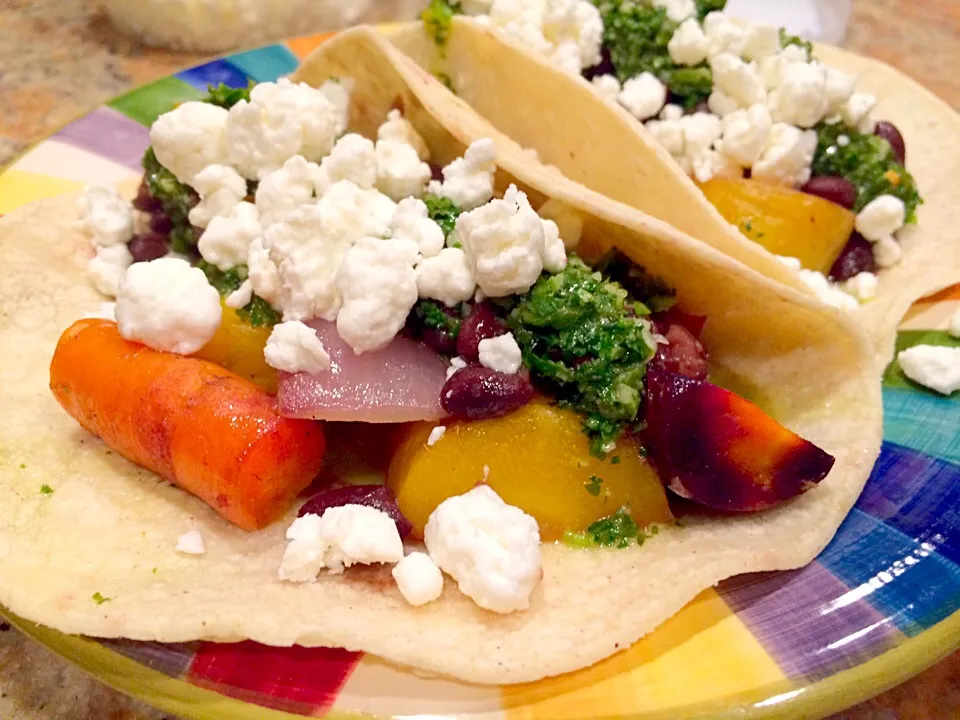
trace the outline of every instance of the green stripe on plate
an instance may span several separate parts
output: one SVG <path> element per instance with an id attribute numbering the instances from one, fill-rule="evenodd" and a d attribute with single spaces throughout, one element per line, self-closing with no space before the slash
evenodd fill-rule
<path id="1" fill-rule="evenodd" d="M 147 127 L 151 126 L 158 116 L 171 110 L 182 102 L 200 99 L 204 94 L 176 77 L 167 77 L 156 82 L 134 90 L 110 102 L 109 106 Z"/>

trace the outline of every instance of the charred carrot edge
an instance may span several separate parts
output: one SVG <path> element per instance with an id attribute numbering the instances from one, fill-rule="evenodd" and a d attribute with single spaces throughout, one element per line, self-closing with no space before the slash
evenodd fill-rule
<path id="1" fill-rule="evenodd" d="M 58 402 L 74 419 L 125 458 L 152 471 L 203 500 L 227 520 L 246 530 L 258 530 L 281 516 L 320 471 L 325 447 L 324 431 L 320 422 L 280 417 L 274 398 L 248 381 L 210 362 L 156 351 L 123 339 L 113 321 L 81 320 L 65 331 L 59 340 L 50 368 L 50 388 Z"/>

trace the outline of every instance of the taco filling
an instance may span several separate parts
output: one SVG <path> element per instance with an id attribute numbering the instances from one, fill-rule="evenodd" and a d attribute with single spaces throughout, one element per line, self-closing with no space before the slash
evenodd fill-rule
<path id="1" fill-rule="evenodd" d="M 51 367 L 51 389 L 63 408 L 116 451 L 202 499 L 230 523 L 255 531 L 285 515 L 322 469 L 325 421 L 378 424 L 391 455 L 385 483 L 315 489 L 288 530 L 277 582 L 300 583 L 359 564 L 390 564 L 400 592 L 414 606 L 439 598 L 445 573 L 481 607 L 501 613 L 525 609 L 541 576 L 540 543 L 559 541 L 578 547 L 628 548 L 675 521 L 678 501 L 708 512 L 741 513 L 765 510 L 815 487 L 833 467 L 834 457 L 782 426 L 753 403 L 713 383 L 708 349 L 701 338 L 711 318 L 687 313 L 666 284 L 614 250 L 588 264 L 575 253 L 581 236 L 578 215 L 550 198 L 537 211 L 516 184 L 497 192 L 494 140 L 480 138 L 444 167 L 431 166 L 428 145 L 398 108 L 384 117 L 374 138 L 348 129 L 351 81 L 345 78 L 316 88 L 283 80 L 246 89 L 213 88 L 205 101 L 188 102 L 156 119 L 144 161 L 145 178 L 131 206 L 112 190 L 90 189 L 80 203 L 85 228 L 97 252 L 87 270 L 99 290 L 117 298 L 106 319 L 84 319 L 63 333 Z M 179 553 L 203 555 L 204 539 L 193 531 L 180 538 Z M 423 549 L 405 555 L 405 538 L 423 542 Z"/>
<path id="2" fill-rule="evenodd" d="M 875 297 L 878 272 L 899 262 L 902 253 L 896 235 L 903 227 L 916 222 L 916 211 L 922 201 L 913 177 L 907 172 L 905 139 L 893 124 L 873 118 L 877 97 L 857 90 L 857 77 L 817 61 L 812 44 L 775 27 L 732 18 L 724 13 L 726 0 L 567 0 L 527 4 L 510 0 L 456 3 L 434 0 L 423 14 L 426 27 L 438 44 L 448 41 L 453 15 L 461 13 L 545 58 L 562 70 L 590 81 L 600 98 L 619 105 L 637 119 L 731 224 L 747 237 L 781 257 L 824 302 L 850 311 Z"/>

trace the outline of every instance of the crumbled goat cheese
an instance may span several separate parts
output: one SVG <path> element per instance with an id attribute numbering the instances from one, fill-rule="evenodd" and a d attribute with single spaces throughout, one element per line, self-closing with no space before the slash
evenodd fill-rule
<path id="1" fill-rule="evenodd" d="M 209 283 L 201 270 L 180 259 L 161 258 L 153 261 L 131 265 L 122 279 L 117 298 L 116 317 L 120 333 L 126 339 L 142 343 L 157 350 L 187 355 L 195 353 L 210 341 L 220 326 L 222 313 L 219 294 Z"/>
<path id="2" fill-rule="evenodd" d="M 472 210 L 488 202 L 494 196 L 494 175 L 496 171 L 495 145 L 491 139 L 481 139 L 471 144 L 462 158 L 458 158 L 442 169 L 443 182 L 431 181 L 427 192 L 449 198 L 464 211 Z"/>
<path id="3" fill-rule="evenodd" d="M 543 267 L 547 272 L 554 273 L 559 273 L 566 267 L 567 259 L 565 244 L 561 238 L 558 226 L 551 220 L 543 220 L 544 238 Z"/>
<path id="4" fill-rule="evenodd" d="M 708 14 L 704 19 L 703 28 L 708 44 L 707 55 L 711 58 L 718 55 L 725 54 L 740 56 L 746 45 L 748 33 L 722 11 L 716 11 Z"/>
<path id="5" fill-rule="evenodd" d="M 846 292 L 840 287 L 831 282 L 827 277 L 818 272 L 806 269 L 799 269 L 800 277 L 814 292 L 820 301 L 833 307 L 849 312 L 856 310 L 859 304 L 856 298 Z"/>
<path id="6" fill-rule="evenodd" d="M 899 243 L 891 236 L 886 236 L 872 244 L 872 248 L 874 259 L 878 267 L 883 268 L 891 267 L 899 263 L 902 258 L 902 250 Z"/>
<path id="7" fill-rule="evenodd" d="M 429 164 L 421 161 L 415 148 L 405 143 L 392 140 L 379 140 L 376 145 L 375 155 L 377 168 L 376 185 L 381 192 L 396 201 L 409 197 L 419 197 L 432 176 Z"/>
<path id="8" fill-rule="evenodd" d="M 826 94 L 829 107 L 833 113 L 837 113 L 849 100 L 853 94 L 855 89 L 857 77 L 834 68 L 826 68 Z"/>
<path id="9" fill-rule="evenodd" d="M 751 61 L 760 61 L 777 53 L 781 50 L 779 29 L 773 25 L 758 23 L 746 27 L 746 36 L 741 55 L 744 59 Z"/>
<path id="10" fill-rule="evenodd" d="M 506 334 L 491 338 L 485 338 L 479 342 L 479 361 L 482 366 L 506 374 L 516 374 L 522 365 L 522 353 L 512 333 Z"/>
<path id="11" fill-rule="evenodd" d="M 617 77 L 611 74 L 594 76 L 591 81 L 596 92 L 605 100 L 616 103 L 619 95 L 622 90 L 622 87 Z"/>
<path id="12" fill-rule="evenodd" d="M 322 515 L 310 514 L 297 518 L 287 530 L 286 537 L 288 541 L 278 574 L 281 580 L 303 583 L 314 582 L 321 569 L 327 568 L 331 574 L 340 574 L 346 568 L 356 564 L 396 563 L 403 559 L 403 545 L 394 520 L 387 514 L 375 508 L 359 505 L 345 505 L 328 508 Z"/>
<path id="13" fill-rule="evenodd" d="M 857 299 L 860 303 L 864 303 L 876 297 L 878 283 L 878 279 L 875 274 L 868 272 L 861 272 L 839 285 L 843 290 Z"/>
<path id="14" fill-rule="evenodd" d="M 261 230 L 259 214 L 253 203 L 242 202 L 235 206 L 229 215 L 214 217 L 199 239 L 197 247 L 203 259 L 225 271 L 244 263 L 248 256 L 251 243 L 261 235 Z"/>
<path id="15" fill-rule="evenodd" d="M 723 136 L 717 143 L 717 149 L 732 161 L 743 167 L 752 167 L 766 147 L 772 127 L 771 114 L 764 104 L 752 105 L 748 110 L 738 110 L 723 118 Z"/>
<path id="16" fill-rule="evenodd" d="M 781 74 L 784 68 L 792 64 L 805 64 L 810 60 L 806 50 L 796 45 L 790 45 L 772 55 L 762 59 L 758 63 L 758 70 L 766 88 L 771 91 L 779 85 Z"/>
<path id="17" fill-rule="evenodd" d="M 431 431 L 426 442 L 427 447 L 433 447 L 444 435 L 446 431 L 446 426 L 436 426 Z"/>
<path id="18" fill-rule="evenodd" d="M 692 0 L 653 0 L 652 5 L 657 8 L 666 8 L 667 17 L 675 22 L 681 22 L 695 15 L 697 11 L 696 3 Z"/>
<path id="19" fill-rule="evenodd" d="M 400 142 L 414 147 L 420 159 L 427 162 L 430 158 L 430 152 L 426 143 L 413 126 L 402 114 L 400 110 L 394 109 L 389 112 L 386 121 L 378 128 L 377 139 Z"/>
<path id="20" fill-rule="evenodd" d="M 248 271 L 248 279 L 251 284 L 253 292 L 271 305 L 277 307 L 282 307 L 283 303 L 280 299 L 284 297 L 282 281 L 275 263 L 270 258 L 268 250 L 264 247 L 262 238 L 257 238 L 250 245 L 247 261 Z"/>
<path id="21" fill-rule="evenodd" d="M 175 551 L 182 554 L 198 556 L 206 554 L 206 548 L 204 540 L 200 532 L 196 530 L 192 530 L 185 533 L 178 538 L 175 548 Z"/>
<path id="22" fill-rule="evenodd" d="M 200 197 L 200 202 L 189 213 L 189 221 L 194 226 L 206 228 L 214 218 L 228 216 L 239 203 L 243 202 L 247 195 L 247 184 L 245 179 L 231 167 L 224 165 L 212 165 L 205 168 L 196 175 L 193 187 Z"/>
<path id="23" fill-rule="evenodd" d="M 228 118 L 228 111 L 209 103 L 191 101 L 182 104 L 175 109 L 159 116 L 150 129 L 150 138 L 156 157 L 160 164 L 176 176 L 178 180 L 192 186 L 198 173 L 208 166 L 229 164 L 226 142 Z"/>
<path id="24" fill-rule="evenodd" d="M 645 72 L 640 75 L 626 81 L 617 99 L 620 104 L 630 112 L 633 116 L 642 121 L 656 116 L 665 105 L 667 97 L 667 87 L 655 76 L 649 72 Z"/>
<path id="25" fill-rule="evenodd" d="M 77 205 L 81 216 L 80 223 L 81 228 L 90 238 L 95 248 L 105 247 L 126 243 L 132 238 L 135 228 L 133 207 L 118 193 L 113 188 L 99 187 L 88 187 L 78 199 Z"/>
<path id="26" fill-rule="evenodd" d="M 718 90 L 713 90 L 710 95 L 707 102 L 709 112 L 718 117 L 723 118 L 737 110 L 742 109 L 739 102 L 734 98 Z"/>
<path id="27" fill-rule="evenodd" d="M 409 313 L 418 300 L 417 279 L 414 266 L 418 260 L 418 253 L 405 240 L 381 240 L 374 238 L 363 238 L 347 251 L 336 275 L 336 286 L 344 302 L 337 318 L 337 327 L 340 337 L 358 354 L 376 350 L 389 344 L 404 326 Z"/>
<path id="28" fill-rule="evenodd" d="M 304 373 L 315 374 L 328 370 L 330 366 L 330 357 L 321 341 L 314 330 L 300 321 L 287 321 L 275 325 L 269 337 L 264 350 L 264 356 L 267 364 L 275 369 L 290 373 Z"/>
<path id="29" fill-rule="evenodd" d="M 444 247 L 445 239 L 443 230 L 436 222 L 429 218 L 429 213 L 426 205 L 422 200 L 415 198 L 407 198 L 400 201 L 392 220 L 392 237 L 408 239 L 417 243 L 420 254 L 423 258 L 429 258 L 437 255 Z"/>
<path id="30" fill-rule="evenodd" d="M 87 264 L 87 272 L 98 291 L 105 295 L 112 297 L 117 296 L 122 278 L 133 262 L 133 258 L 126 244 L 122 243 L 98 248 L 96 254 Z"/>
<path id="31" fill-rule="evenodd" d="M 250 179 L 259 179 L 279 168 L 292 156 L 301 155 L 308 160 L 318 161 L 330 153 L 337 137 L 346 125 L 346 107 L 341 107 L 329 98 L 329 93 L 302 83 L 295 84 L 286 79 L 281 79 L 275 83 L 266 82 L 256 85 L 251 92 L 250 101 L 242 100 L 230 109 L 224 134 L 229 161 L 241 174 Z"/>
<path id="32" fill-rule="evenodd" d="M 742 169 L 738 163 L 728 156 L 715 150 L 708 150 L 690 158 L 690 164 L 692 173 L 698 182 L 704 183 L 715 177 L 723 177 L 738 178 L 742 177 Z"/>
<path id="33" fill-rule="evenodd" d="M 875 125 L 872 115 L 873 110 L 877 104 L 877 97 L 866 93 L 854 92 L 845 103 L 839 109 L 840 118 L 849 125 L 857 128 L 862 132 L 869 133 L 873 132 Z"/>
<path id="34" fill-rule="evenodd" d="M 488 204 L 459 216 L 456 223 L 455 238 L 461 245 L 473 269 L 477 283 L 488 297 L 503 297 L 528 291 L 543 271 L 544 233 L 543 221 L 533 210 L 525 194 L 512 184 L 502 198 L 491 200 Z"/>
<path id="35" fill-rule="evenodd" d="M 918 345 L 900 352 L 897 357 L 900 367 L 908 378 L 943 395 L 950 395 L 960 388 L 960 347 Z"/>
<path id="36" fill-rule="evenodd" d="M 466 361 L 458 356 L 452 358 L 446 372 L 446 378 L 448 379 L 454 375 L 458 371 L 468 366 Z"/>
<path id="37" fill-rule="evenodd" d="M 425 526 L 424 539 L 429 555 L 441 569 L 457 581 L 459 589 L 481 607 L 500 613 L 507 613 L 528 608 L 530 596 L 542 576 L 539 532 L 536 521 L 518 508 L 506 504 L 489 486 L 482 485 L 465 494 L 447 499 L 434 510 Z"/>
<path id="38" fill-rule="evenodd" d="M 316 196 L 321 195 L 328 182 L 327 176 L 316 163 L 309 162 L 301 156 L 297 155 L 288 159 L 281 168 L 268 174 L 259 181 L 255 197 L 256 206 L 260 215 L 261 226 L 264 230 L 271 225 L 286 220 L 297 208 L 314 202 Z"/>
<path id="39" fill-rule="evenodd" d="M 817 133 L 812 130 L 803 131 L 793 126 L 781 123 L 775 123 L 772 128 L 765 147 L 760 157 L 754 164 L 752 170 L 752 177 L 787 186 L 800 187 L 811 178 L 811 167 L 817 144 Z"/>
<path id="40" fill-rule="evenodd" d="M 234 309 L 239 309 L 244 307 L 250 303 L 253 297 L 254 289 L 252 281 L 248 278 L 241 285 L 238 289 L 232 292 L 225 298 L 224 303 L 226 306 Z"/>
<path id="41" fill-rule="evenodd" d="M 759 103 L 766 103 L 767 99 L 766 89 L 755 64 L 745 62 L 738 56 L 727 53 L 721 53 L 710 58 L 710 66 L 713 72 L 714 88 L 737 101 L 739 107 L 746 108 Z"/>
<path id="42" fill-rule="evenodd" d="M 443 587 L 443 578 L 441 570 L 426 553 L 414 552 L 405 557 L 392 568 L 392 574 L 402 595 L 407 602 L 414 606 L 421 606 L 431 602 L 440 597 Z"/>
<path id="43" fill-rule="evenodd" d="M 856 217 L 855 226 L 857 231 L 867 240 L 875 243 L 892 236 L 904 226 L 906 214 L 906 207 L 904 202 L 895 196 L 886 194 L 875 198 L 862 209 Z"/>
<path id="44" fill-rule="evenodd" d="M 557 226 L 560 238 L 566 250 L 573 250 L 578 244 L 582 235 L 584 222 L 583 217 L 580 213 L 561 201 L 554 199 L 549 199 L 541 206 L 537 212 L 542 219 L 551 221 Z"/>
<path id="45" fill-rule="evenodd" d="M 364 189 L 371 189 L 376 185 L 378 162 L 374 142 L 354 132 L 339 138 L 329 155 L 323 159 L 320 166 L 330 184 L 343 180 L 347 180 Z"/>
<path id="46" fill-rule="evenodd" d="M 789 64 L 782 69 L 779 84 L 769 95 L 769 106 L 774 120 L 803 128 L 811 128 L 823 119 L 829 109 L 829 103 L 827 95 L 827 73 L 825 68 L 817 62 Z"/>
<path id="47" fill-rule="evenodd" d="M 693 66 L 698 65 L 707 58 L 709 43 L 698 21 L 694 18 L 689 18 L 682 23 L 674 33 L 668 44 L 668 51 L 672 60 L 679 65 Z"/>
<path id="48" fill-rule="evenodd" d="M 675 104 L 667 104 L 661 111 L 658 117 L 660 120 L 671 121 L 677 121 L 684 117 L 686 113 L 682 106 Z"/>
<path id="49" fill-rule="evenodd" d="M 435 256 L 423 259 L 416 268 L 416 280 L 419 297 L 437 300 L 450 307 L 469 300 L 473 297 L 476 287 L 473 271 L 464 251 L 458 248 L 444 248 Z"/>

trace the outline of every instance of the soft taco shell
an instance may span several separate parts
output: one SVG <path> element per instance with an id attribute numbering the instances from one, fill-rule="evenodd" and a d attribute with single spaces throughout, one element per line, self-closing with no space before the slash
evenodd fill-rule
<path id="1" fill-rule="evenodd" d="M 377 35 L 361 28 L 333 39 L 304 64 L 298 78 L 316 84 L 332 75 L 354 78 L 353 128 L 372 133 L 391 106 L 400 102 L 440 162 L 461 154 L 467 141 L 486 135 L 497 142 L 500 187 L 516 178 L 536 202 L 551 195 L 584 212 L 586 246 L 616 245 L 678 289 L 681 302 L 694 312 L 709 313 L 705 338 L 723 378 L 767 407 L 777 418 L 837 456 L 834 470 L 818 488 L 773 511 L 744 517 L 693 519 L 686 527 L 666 530 L 638 549 L 589 552 L 558 545 L 544 546 L 544 576 L 528 611 L 502 617 L 479 609 L 448 580 L 441 600 L 419 609 L 404 603 L 386 568 L 354 568 L 340 576 L 322 575 L 314 585 L 294 586 L 276 580 L 289 518 L 263 531 L 249 534 L 225 523 L 204 504 L 120 458 L 83 430 L 57 406 L 48 389 L 47 365 L 60 332 L 101 300 L 86 279 L 84 265 L 92 250 L 77 229 L 74 197 L 64 197 L 33 204 L 0 220 L 0 243 L 8 271 L 0 290 L 0 341 L 6 359 L 0 371 L 0 508 L 0 603 L 21 616 L 68 633 L 168 642 L 249 639 L 272 645 L 326 645 L 366 651 L 395 662 L 477 683 L 519 683 L 581 668 L 623 649 L 667 619 L 702 590 L 736 574 L 806 565 L 828 542 L 860 492 L 879 452 L 881 429 L 880 397 L 866 339 L 842 316 L 659 223 L 543 169 L 466 109 L 433 92 L 424 74 Z M 173 550 L 179 535 L 196 527 L 205 538 L 208 552 L 201 558 L 182 557 Z M 40 494 L 40 484 L 50 485 L 53 495 Z M 97 605 L 95 592 L 111 600 Z"/>
<path id="2" fill-rule="evenodd" d="M 606 196 L 655 216 L 774 279 L 796 287 L 802 284 L 797 275 L 727 222 L 643 126 L 619 105 L 602 100 L 585 80 L 563 72 L 538 55 L 465 18 L 456 18 L 447 44 L 441 50 L 418 22 L 401 26 L 388 34 L 394 44 L 430 72 L 448 74 L 458 95 L 498 129 L 524 147 L 535 149 L 544 163 L 555 165 L 567 176 Z M 892 355 L 897 325 L 914 300 L 960 281 L 960 215 L 953 200 L 960 163 L 960 115 L 933 94 L 889 65 L 820 44 L 814 54 L 826 64 L 859 76 L 858 89 L 875 94 L 880 100 L 874 116 L 893 122 L 906 138 L 908 166 L 925 201 L 918 211 L 918 223 L 899 233 L 904 257 L 899 265 L 880 272 L 877 298 L 857 310 L 857 321 L 872 334 L 879 361 L 885 365 Z"/>

